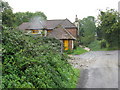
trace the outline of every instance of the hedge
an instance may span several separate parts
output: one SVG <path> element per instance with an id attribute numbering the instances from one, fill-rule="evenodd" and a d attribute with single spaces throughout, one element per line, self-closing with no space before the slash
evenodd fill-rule
<path id="1" fill-rule="evenodd" d="M 67 61 L 67 57 L 65 54 L 61 54 L 60 51 L 60 42 L 57 40 L 53 38 L 42 37 L 38 36 L 30 35 L 26 35 L 21 31 L 13 29 L 5 28 L 3 28 L 2 33 L 2 53 L 3 51 L 2 58 L 2 88 L 75 88 L 77 80 L 78 75 L 79 72 L 74 69 Z"/>

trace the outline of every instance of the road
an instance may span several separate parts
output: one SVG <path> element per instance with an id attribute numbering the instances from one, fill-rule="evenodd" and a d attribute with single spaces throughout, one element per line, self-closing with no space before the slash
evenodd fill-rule
<path id="1" fill-rule="evenodd" d="M 118 50 L 114 50 L 116 51 L 91 51 L 87 53 L 79 55 L 75 55 L 71 56 L 73 58 L 68 61 L 74 66 L 74 67 L 80 69 L 81 73 L 80 74 L 80 79 L 79 77 L 77 88 L 118 88 Z"/>

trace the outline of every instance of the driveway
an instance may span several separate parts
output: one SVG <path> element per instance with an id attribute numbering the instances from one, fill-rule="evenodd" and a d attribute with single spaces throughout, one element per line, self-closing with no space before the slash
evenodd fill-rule
<path id="1" fill-rule="evenodd" d="M 69 61 L 74 67 L 80 69 L 81 73 L 80 71 L 80 79 L 79 77 L 77 88 L 118 88 L 118 50 L 114 50 L 116 51 L 91 51 L 84 54 L 78 55 L 74 55 L 72 56 L 71 54 L 71 59 Z"/>

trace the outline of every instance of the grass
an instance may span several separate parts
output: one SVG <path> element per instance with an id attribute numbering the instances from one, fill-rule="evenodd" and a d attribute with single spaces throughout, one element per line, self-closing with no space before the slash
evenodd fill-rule
<path id="1" fill-rule="evenodd" d="M 72 54 L 74 55 L 78 55 L 82 54 L 86 52 L 88 52 L 88 51 L 82 48 L 78 47 L 75 49 L 74 49 Z"/>
<path id="2" fill-rule="evenodd" d="M 87 52 L 89 51 L 82 49 L 84 48 L 76 47 L 78 48 L 74 49 L 72 54 L 74 55 L 78 55 L 82 54 L 86 52 Z"/>
<path id="3" fill-rule="evenodd" d="M 82 54 L 89 51 L 82 49 L 84 48 L 77 47 L 76 49 L 72 50 L 68 50 L 63 53 L 75 55 L 78 55 Z"/>

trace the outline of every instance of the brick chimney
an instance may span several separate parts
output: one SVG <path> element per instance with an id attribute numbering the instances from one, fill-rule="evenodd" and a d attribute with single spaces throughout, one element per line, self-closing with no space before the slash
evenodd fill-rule
<path id="1" fill-rule="evenodd" d="M 76 14 L 75 22 L 74 23 L 77 28 L 77 34 L 79 37 L 79 21 L 77 16 Z"/>

